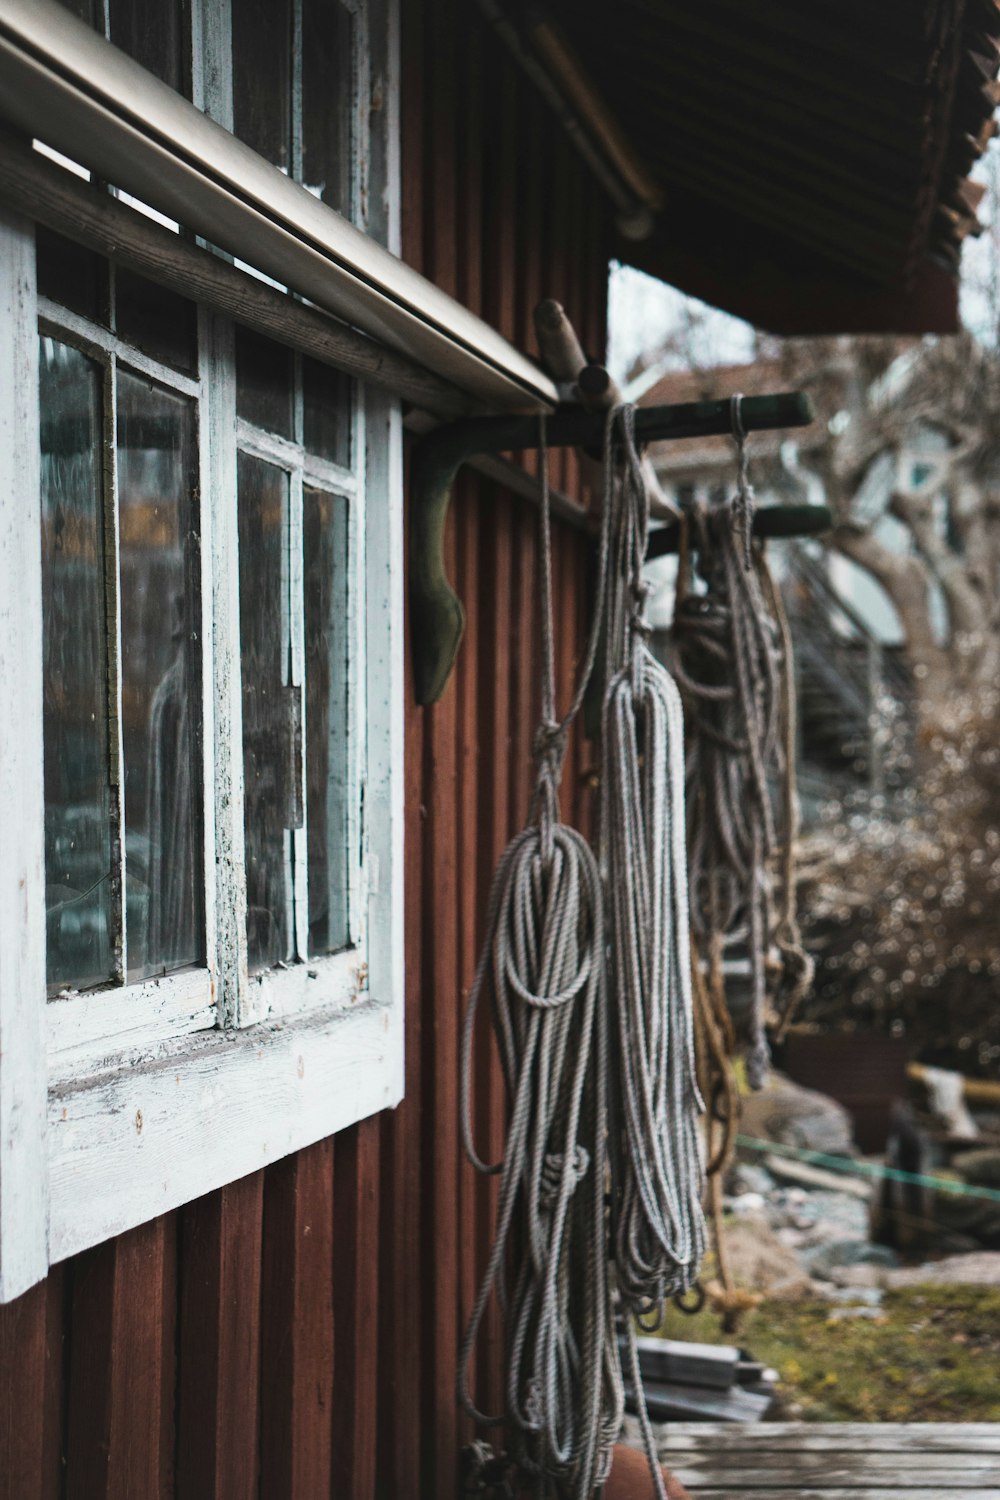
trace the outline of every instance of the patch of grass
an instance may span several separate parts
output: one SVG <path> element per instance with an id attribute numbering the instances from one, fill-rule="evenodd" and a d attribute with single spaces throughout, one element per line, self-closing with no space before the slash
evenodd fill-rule
<path id="1" fill-rule="evenodd" d="M 785 1408 L 794 1403 L 807 1421 L 1000 1421 L 1000 1289 L 929 1284 L 886 1292 L 876 1318 L 833 1317 L 834 1305 L 813 1299 L 764 1301 L 748 1315 L 737 1339 L 722 1334 L 717 1316 L 707 1308 L 692 1318 L 670 1307 L 661 1332 L 668 1337 L 712 1343 L 737 1343 L 780 1373 L 779 1396 Z"/>

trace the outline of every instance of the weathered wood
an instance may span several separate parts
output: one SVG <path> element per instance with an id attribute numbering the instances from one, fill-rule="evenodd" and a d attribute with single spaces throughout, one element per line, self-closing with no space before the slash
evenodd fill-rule
<path id="1" fill-rule="evenodd" d="M 333 1295 L 333 1140 L 324 1140 L 269 1168 L 265 1177 L 261 1305 L 260 1500 L 285 1500 L 292 1495 L 324 1497 L 331 1492 L 332 1422 L 334 1362 Z"/>
<path id="2" fill-rule="evenodd" d="M 860 1487 L 802 1488 L 800 1482 L 794 1481 L 790 1484 L 753 1491 L 754 1500 L 790 1500 L 791 1495 L 797 1500 L 910 1500 L 906 1491 L 896 1487 Z M 693 1500 L 700 1496 L 705 1500 L 744 1500 L 749 1492 L 741 1486 L 737 1488 L 729 1486 L 718 1487 L 698 1487 L 691 1491 Z M 989 1486 L 961 1490 L 961 1500 L 997 1500 L 997 1486 Z M 941 1496 L 942 1492 L 935 1484 L 925 1491 Z"/>
<path id="3" fill-rule="evenodd" d="M 336 1371 L 348 1372 L 350 1379 L 335 1380 L 337 1398 L 333 1403 L 332 1495 L 350 1495 L 353 1500 L 375 1500 L 376 1440 L 380 1420 L 387 1424 L 386 1437 L 391 1440 L 391 1413 L 379 1413 L 377 1385 L 380 1301 L 377 1258 L 368 1253 L 368 1246 L 379 1234 L 379 1122 L 368 1120 L 339 1135 L 335 1142 L 334 1240 L 335 1262 L 333 1318 Z"/>
<path id="4" fill-rule="evenodd" d="M 0 198 L 55 230 L 69 236 L 120 265 L 346 373 L 387 390 L 437 416 L 454 417 L 470 410 L 470 401 L 455 388 L 422 367 L 307 304 L 298 301 L 185 238 L 175 234 L 49 162 L 19 140 L 0 132 Z"/>
<path id="5" fill-rule="evenodd" d="M 779 1469 L 789 1469 L 827 1479 L 835 1471 L 855 1470 L 873 1474 L 887 1471 L 899 1473 L 922 1469 L 937 1474 L 952 1472 L 960 1465 L 963 1470 L 986 1471 L 1000 1478 L 1000 1452 L 941 1452 L 900 1445 L 890 1450 L 870 1449 L 863 1437 L 853 1446 L 822 1450 L 809 1448 L 767 1449 L 731 1448 L 721 1440 L 712 1451 L 676 1451 L 675 1465 L 689 1472 L 706 1474 L 734 1470 L 748 1475 L 747 1482 L 760 1483 L 760 1474 Z"/>
<path id="6" fill-rule="evenodd" d="M 949 1469 L 933 1470 L 917 1465 L 904 1467 L 897 1465 L 884 1469 L 869 1469 L 863 1454 L 855 1464 L 845 1464 L 839 1455 L 830 1455 L 831 1462 L 819 1468 L 810 1468 L 794 1463 L 763 1469 L 726 1468 L 698 1469 L 674 1460 L 673 1471 L 681 1481 L 699 1493 L 711 1493 L 713 1488 L 740 1485 L 745 1494 L 754 1495 L 763 1490 L 799 1490 L 803 1486 L 818 1487 L 824 1495 L 840 1487 L 865 1491 L 876 1485 L 900 1485 L 906 1493 L 932 1490 L 937 1493 L 981 1488 L 999 1477 L 995 1467 L 992 1472 L 969 1470 L 963 1460 L 956 1458 Z"/>
<path id="7" fill-rule="evenodd" d="M 917 1450 L 930 1449 L 961 1452 L 970 1440 L 985 1444 L 1000 1452 L 1000 1423 L 848 1423 L 811 1424 L 775 1422 L 763 1425 L 703 1424 L 671 1424 L 666 1439 L 672 1447 L 684 1446 L 714 1451 L 723 1441 L 728 1452 L 744 1448 L 791 1448 L 838 1449 L 862 1443 L 869 1448 L 885 1446 L 890 1451 L 901 1445 Z"/>
<path id="8" fill-rule="evenodd" d="M 18 215 L 2 213 L 0 223 L 0 369 L 20 376 L 0 379 L 0 491 L 12 500 L 0 513 L 0 692 L 5 703 L 18 706 L 0 737 L 0 825 L 7 856 L 0 863 L 0 1302 L 10 1301 L 44 1276 L 48 1265 L 47 1244 L 46 1070 L 44 1015 L 46 987 L 45 935 L 44 804 L 42 765 L 42 607 L 39 555 L 40 517 L 39 424 L 36 396 L 38 356 L 33 225 Z"/>
<path id="9" fill-rule="evenodd" d="M 257 1500 L 260 1349 L 260 1287 L 264 1172 L 257 1172 L 185 1207 L 180 1216 L 180 1284 L 178 1357 L 177 1494 L 198 1496 L 208 1500 Z"/>
<path id="10" fill-rule="evenodd" d="M 45 1447 L 46 1330 L 48 1288 L 43 1282 L 0 1308 L 0 1475 L 8 1496 L 33 1496 L 41 1494 Z"/>
<path id="11" fill-rule="evenodd" d="M 74 1265 L 66 1462 L 66 1500 L 131 1500 L 140 1495 L 155 1500 L 169 1500 L 173 1493 L 175 1356 L 175 1228 L 173 1218 L 158 1218 L 88 1252 Z"/>
<path id="12" fill-rule="evenodd" d="M 736 1495 L 768 1500 L 795 1494 L 805 1500 L 888 1500 L 889 1496 L 929 1495 L 1000 1496 L 1000 1424 L 912 1424 L 672 1423 L 655 1431 L 659 1453 L 696 1500 L 735 1500 Z M 627 1419 L 627 1440 L 636 1447 L 641 1443 L 635 1418 Z"/>

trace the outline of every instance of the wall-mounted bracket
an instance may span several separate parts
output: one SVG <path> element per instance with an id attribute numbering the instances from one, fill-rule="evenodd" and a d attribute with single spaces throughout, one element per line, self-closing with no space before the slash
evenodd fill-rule
<path id="1" fill-rule="evenodd" d="M 462 465 L 475 455 L 538 448 L 540 423 L 536 415 L 471 418 L 440 427 L 418 440 L 413 457 L 409 565 L 410 602 L 415 693 L 418 704 L 428 705 L 440 698 L 453 667 L 464 628 L 464 610 L 445 573 L 444 532 L 454 479 Z M 729 399 L 638 409 L 635 414 L 635 436 L 639 443 L 728 434 L 731 430 L 731 407 Z M 805 394 L 789 393 L 743 398 L 739 416 L 746 432 L 807 426 L 814 418 L 812 403 Z M 546 439 L 550 447 L 575 447 L 601 451 L 606 416 L 575 405 L 558 408 L 547 420 Z M 830 525 L 828 513 L 821 507 L 791 508 L 775 507 L 759 512 L 754 522 L 759 535 L 812 535 Z M 651 538 L 650 555 L 676 549 L 676 528 L 665 527 L 655 547 Z"/>

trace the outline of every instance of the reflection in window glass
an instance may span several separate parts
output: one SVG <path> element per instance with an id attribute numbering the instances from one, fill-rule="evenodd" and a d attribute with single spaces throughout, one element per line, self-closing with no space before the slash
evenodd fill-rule
<path id="1" fill-rule="evenodd" d="M 108 324 L 109 264 L 103 257 L 40 225 L 36 225 L 36 264 L 37 286 L 39 294 L 96 322 Z"/>
<path id="2" fill-rule="evenodd" d="M 248 959 L 252 970 L 292 958 L 293 936 L 289 919 L 294 896 L 291 828 L 301 826 L 299 757 L 301 753 L 300 690 L 289 686 L 288 574 L 289 476 L 283 469 L 240 452 L 238 468 L 238 519 L 245 823 Z"/>
<path id="3" fill-rule="evenodd" d="M 202 957 L 200 822 L 200 694 L 195 487 L 195 413 L 192 401 L 121 370 L 118 382 L 117 422 L 122 642 L 122 737 L 125 778 L 127 979 L 138 980 L 196 962 Z"/>
<path id="4" fill-rule="evenodd" d="M 110 979 L 115 968 L 111 777 L 108 722 L 108 665 L 105 634 L 106 595 L 101 463 L 101 368 L 76 350 L 47 336 L 40 340 L 41 494 L 47 972 L 50 986 L 87 987 Z"/>
<path id="5" fill-rule="evenodd" d="M 121 337 L 153 358 L 187 374 L 195 375 L 197 371 L 197 317 L 195 304 L 166 288 L 161 287 L 131 272 L 117 267 L 115 277 L 115 299 L 116 329 Z"/>
<path id="6" fill-rule="evenodd" d="M 348 941 L 348 834 L 347 813 L 349 790 L 347 671 L 348 654 L 347 539 L 348 504 L 343 498 L 306 486 L 303 497 L 303 528 L 306 670 L 306 773 L 308 848 L 309 954 L 318 955 L 346 945 Z"/>
<path id="7" fill-rule="evenodd" d="M 237 327 L 236 334 L 237 409 L 239 417 L 264 430 L 288 437 L 293 437 L 294 413 L 294 357 L 291 350 L 243 327 Z"/>
<path id="8" fill-rule="evenodd" d="M 292 171 L 291 144 L 292 0 L 232 0 L 233 132 L 260 155 L 287 173 Z"/>
<path id="9" fill-rule="evenodd" d="M 302 183 L 335 210 L 351 216 L 351 109 L 353 93 L 353 19 L 337 0 L 302 0 Z"/>
<path id="10" fill-rule="evenodd" d="M 349 376 L 311 358 L 302 357 L 303 441 L 307 452 L 347 468 L 351 461 L 351 423 L 353 382 Z"/>

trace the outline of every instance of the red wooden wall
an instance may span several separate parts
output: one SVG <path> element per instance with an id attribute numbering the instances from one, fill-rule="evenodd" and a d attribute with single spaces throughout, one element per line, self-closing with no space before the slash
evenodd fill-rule
<path id="1" fill-rule="evenodd" d="M 492 1213 L 488 1192 L 460 1157 L 457 1108 L 459 1029 L 493 865 L 527 813 L 537 685 L 536 512 L 491 483 L 466 476 L 459 484 L 448 543 L 449 565 L 468 613 L 467 633 L 453 681 L 433 711 L 408 706 L 406 755 L 407 1081 L 404 1105 L 55 1268 L 46 1282 L 0 1311 L 0 1498 L 7 1500 L 373 1500 L 452 1500 L 459 1448 L 469 1435 L 454 1397 L 456 1351 L 485 1251 Z M 403 0 L 404 257 L 523 347 L 534 350 L 530 309 L 545 294 L 563 300 L 591 353 L 603 350 L 607 239 L 602 202 L 566 140 L 467 0 Z M 583 632 L 584 547 L 577 532 L 557 526 L 555 573 L 563 701 Z M 474 1108 L 481 1142 L 497 1142 L 504 1106 L 488 1035 L 477 1052 Z M 575 744 L 566 771 L 566 811 L 587 824 L 586 746 Z M 478 1356 L 480 1396 L 497 1404 L 499 1347 L 494 1325 Z M 576 458 L 553 456 L 553 482 L 578 493 Z"/>

